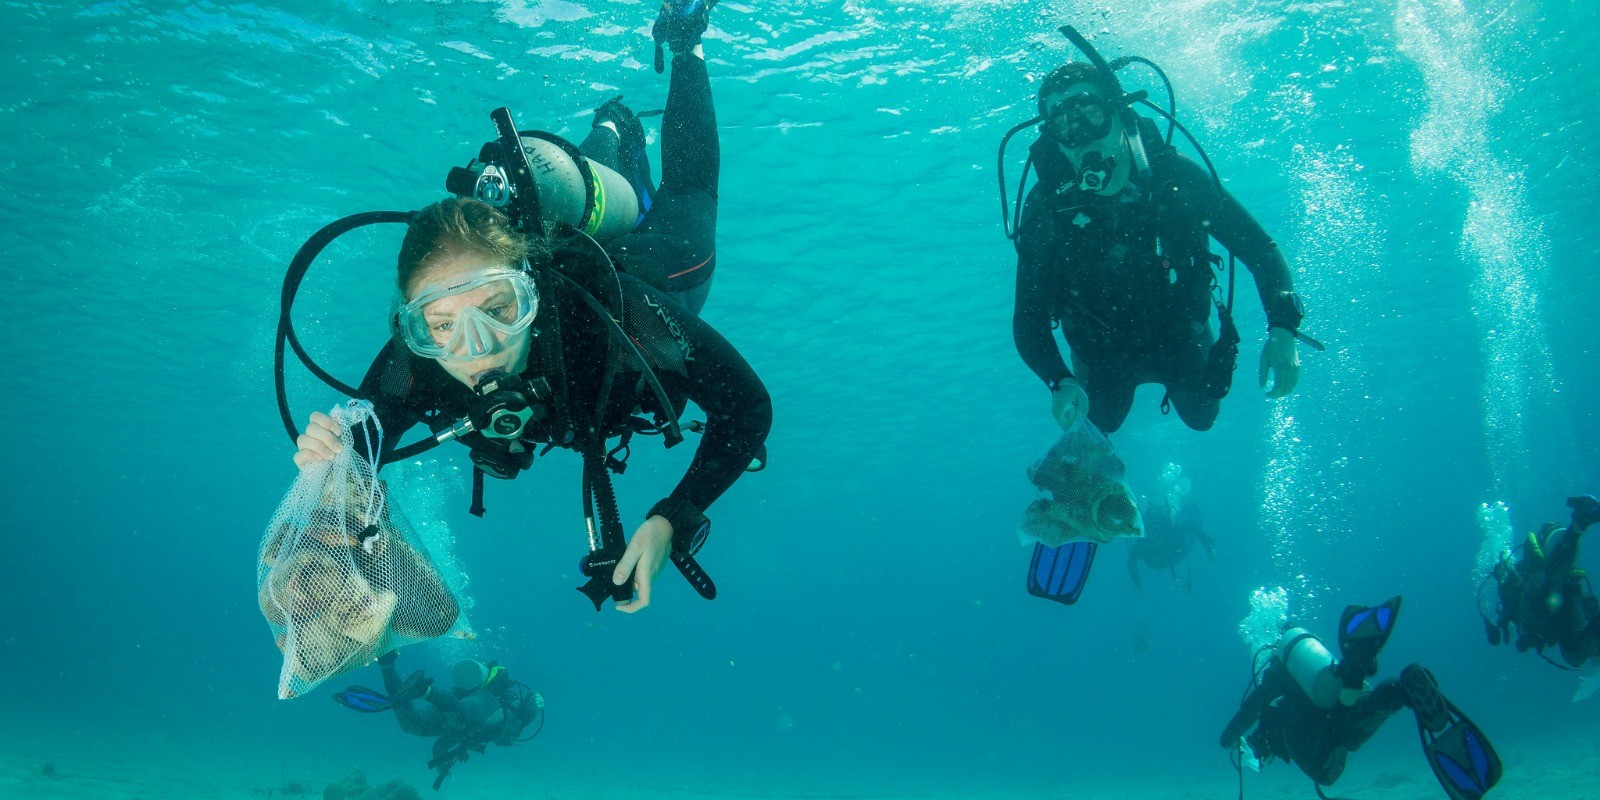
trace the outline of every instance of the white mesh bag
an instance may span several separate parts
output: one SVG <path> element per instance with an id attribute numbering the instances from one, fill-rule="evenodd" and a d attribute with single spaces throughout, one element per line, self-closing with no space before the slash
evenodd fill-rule
<path id="1" fill-rule="evenodd" d="M 1071 541 L 1086 541 L 1104 544 L 1117 537 L 1138 537 L 1143 535 L 1143 524 L 1134 498 L 1126 483 L 1126 469 L 1120 458 L 1115 455 L 1110 440 L 1091 423 L 1084 419 L 1059 439 L 1042 458 L 1028 469 L 1028 478 L 1043 494 L 1028 506 L 1018 532 L 1025 539 L 1036 540 L 1050 547 L 1057 547 Z"/>
<path id="2" fill-rule="evenodd" d="M 370 402 L 352 401 L 330 412 L 342 428 L 342 450 L 334 459 L 304 469 L 279 506 L 264 534 L 257 566 L 258 601 L 284 657 L 277 694 L 282 700 L 300 696 L 330 677 L 359 666 L 399 646 L 450 634 L 471 638 L 459 603 L 376 473 L 382 433 Z M 352 432 L 364 425 L 377 433 L 358 446 Z"/>

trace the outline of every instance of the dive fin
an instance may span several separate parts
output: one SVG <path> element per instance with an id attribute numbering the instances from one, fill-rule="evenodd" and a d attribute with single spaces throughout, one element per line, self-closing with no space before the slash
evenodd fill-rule
<path id="1" fill-rule="evenodd" d="M 622 102 L 622 96 L 618 95 L 605 103 L 595 111 L 595 124 L 608 121 L 615 125 L 618 135 L 617 164 L 607 164 L 624 177 L 635 191 L 641 216 L 651 208 L 655 191 L 647 149 L 647 140 L 638 116 Z"/>
<path id="2" fill-rule="evenodd" d="M 671 47 L 675 54 L 687 54 L 701 39 L 701 35 L 707 29 L 709 12 L 718 0 L 664 0 L 661 9 L 652 29 L 652 35 L 655 42 L 654 69 L 659 74 L 664 71 L 663 42 Z"/>
<path id="3" fill-rule="evenodd" d="M 1377 673 L 1377 656 L 1392 632 L 1401 606 L 1402 597 L 1397 595 L 1375 607 L 1348 606 L 1342 614 L 1338 631 L 1338 642 L 1343 659 L 1340 664 L 1340 674 L 1346 688 L 1359 690 L 1365 679 Z"/>
<path id="4" fill-rule="evenodd" d="M 1600 688 L 1600 659 L 1592 659 L 1581 673 L 1579 685 L 1572 698 L 1572 702 L 1580 702 L 1595 694 L 1596 690 Z"/>
<path id="5" fill-rule="evenodd" d="M 392 709 L 397 705 L 393 699 L 372 689 L 360 686 L 352 686 L 332 696 L 334 700 L 347 708 L 364 713 L 381 713 Z"/>
<path id="6" fill-rule="evenodd" d="M 1098 544 L 1091 542 L 1075 541 L 1053 548 L 1040 543 L 1035 544 L 1027 578 L 1027 588 L 1031 595 L 1069 605 L 1076 602 L 1084 589 Z"/>
<path id="7" fill-rule="evenodd" d="M 1435 677 L 1426 669 L 1413 663 L 1401 673 L 1401 685 L 1415 714 L 1422 746 L 1430 767 L 1451 800 L 1479 800 L 1499 782 L 1503 771 L 1500 759 L 1488 740 L 1471 720 L 1440 693 Z"/>

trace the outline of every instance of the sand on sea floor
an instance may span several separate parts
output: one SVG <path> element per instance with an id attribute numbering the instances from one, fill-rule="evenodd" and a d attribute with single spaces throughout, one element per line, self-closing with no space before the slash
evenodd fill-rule
<path id="1" fill-rule="evenodd" d="M 1108 765 L 1085 764 L 1072 770 L 1070 753 L 1047 775 L 1034 764 L 1004 782 L 975 778 L 972 786 L 894 775 L 829 776 L 824 780 L 751 776 L 734 779 L 716 776 L 718 754 L 708 754 L 704 764 L 685 765 L 683 774 L 638 776 L 616 767 L 598 779 L 575 768 L 571 775 L 535 775 L 517 751 L 495 752 L 464 765 L 441 793 L 431 792 L 422 750 L 405 748 L 363 764 L 341 764 L 323 755 L 298 754 L 292 745 L 268 753 L 214 740 L 183 741 L 155 735 L 136 738 L 23 736 L 13 729 L 0 736 L 0 798 L 31 800 L 254 800 L 293 797 L 288 781 L 299 781 L 310 797 L 320 798 L 323 786 L 359 766 L 375 785 L 400 777 L 427 796 L 447 800 L 503 800 L 507 798 L 573 798 L 611 800 L 716 798 L 720 800 L 923 798 L 930 800 L 997 800 L 1071 796 L 1074 800 L 1235 798 L 1238 779 L 1221 750 L 1214 768 L 1169 770 L 1155 760 L 1119 775 Z M 1495 800 L 1594 800 L 1600 797 L 1600 752 L 1592 745 L 1596 737 L 1567 735 L 1496 742 L 1507 768 L 1505 779 L 1489 796 Z M 1352 755 L 1345 775 L 1328 794 L 1358 800 L 1438 800 L 1444 796 L 1414 746 L 1367 749 Z M 1274 762 L 1260 774 L 1246 773 L 1247 798 L 1315 798 L 1311 785 L 1294 766 Z M 609 749 L 620 765 L 626 756 L 620 748 Z"/>

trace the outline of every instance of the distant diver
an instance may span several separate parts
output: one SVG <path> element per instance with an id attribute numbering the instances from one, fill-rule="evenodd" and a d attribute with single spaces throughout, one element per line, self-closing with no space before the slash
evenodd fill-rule
<path id="1" fill-rule="evenodd" d="M 1190 481 L 1182 475 L 1181 466 L 1169 463 L 1158 480 L 1159 498 L 1140 510 L 1145 532 L 1142 537 L 1132 539 L 1126 566 L 1135 588 L 1142 588 L 1140 565 L 1156 570 L 1169 571 L 1175 583 L 1180 583 L 1190 592 L 1193 584 L 1192 566 L 1188 564 L 1192 543 L 1197 542 L 1203 547 L 1208 557 L 1215 557 L 1215 540 L 1205 532 L 1198 506 L 1186 498 L 1190 490 Z M 1187 568 L 1181 581 L 1177 568 L 1181 563 Z"/>
<path id="2" fill-rule="evenodd" d="M 451 170 L 445 186 L 454 196 L 415 212 L 373 212 L 347 217 L 321 229 L 295 256 L 286 279 L 275 354 L 280 414 L 298 449 L 293 460 L 303 469 L 330 458 L 339 446 L 339 431 L 326 414 L 314 413 L 302 434 L 288 408 L 283 372 L 286 346 L 331 387 L 374 403 L 384 442 L 383 464 L 405 459 L 448 440 L 467 444 L 474 465 L 472 514 L 483 515 L 483 475 L 510 480 L 555 446 L 573 451 L 583 458 L 581 489 L 589 552 L 580 564 L 587 582 L 578 589 L 599 609 L 607 599 L 628 613 L 650 605 L 654 578 L 669 560 L 707 600 L 715 596 L 716 586 L 695 558 L 711 527 L 705 512 L 744 473 L 762 468 L 772 412 L 768 390 L 735 347 L 698 317 L 715 270 L 720 144 L 701 39 L 716 0 L 664 1 L 652 30 L 661 72 L 663 44 L 675 53 L 661 133 L 661 185 L 651 188 L 642 127 L 618 97 L 598 109 L 583 151 L 550 132 L 520 130 L 505 107 L 490 113 L 498 134 L 467 166 Z M 391 319 L 392 336 L 357 389 L 345 386 L 312 362 L 293 331 L 292 300 L 307 270 L 333 238 L 365 225 L 403 222 L 408 227 L 398 259 L 399 306 Z M 684 440 L 684 431 L 704 434 L 686 472 L 673 491 L 643 514 L 632 536 L 626 537 L 610 475 L 624 471 L 634 435 L 659 436 L 669 448 Z M 425 424 L 431 436 L 396 449 L 404 432 Z M 690 401 L 706 414 L 704 423 L 679 421 Z"/>
<path id="3" fill-rule="evenodd" d="M 1405 706 L 1413 710 L 1426 760 L 1451 800 L 1478 800 L 1501 779 L 1502 765 L 1490 742 L 1467 717 L 1440 692 L 1432 672 L 1417 664 L 1406 666 L 1399 677 L 1370 686 L 1365 680 L 1377 673 L 1377 656 L 1397 622 L 1401 599 L 1397 596 L 1376 607 L 1348 606 L 1340 620 L 1338 642 L 1343 659 L 1336 661 L 1317 637 L 1297 626 L 1284 631 L 1264 667 L 1257 670 L 1239 708 L 1219 738 L 1221 747 L 1235 751 L 1242 789 L 1243 771 L 1279 757 L 1295 764 L 1314 781 L 1318 797 L 1325 797 L 1320 787 L 1336 782 L 1344 770 L 1348 754 L 1364 745 L 1389 717 Z"/>
<path id="4" fill-rule="evenodd" d="M 1531 649 L 1555 665 L 1577 669 L 1592 666 L 1600 652 L 1600 603 L 1584 570 L 1576 566 L 1581 536 L 1600 519 L 1600 499 L 1588 494 L 1566 500 L 1573 513 L 1566 529 L 1549 522 L 1537 532 L 1530 533 L 1516 549 L 1502 555 L 1483 585 L 1493 581 L 1496 591 L 1493 611 L 1482 609 L 1482 585 L 1480 589 L 1480 612 L 1483 616 L 1490 645 L 1512 643 L 1520 653 Z M 1564 664 L 1552 660 L 1544 651 L 1555 647 Z"/>
<path id="5" fill-rule="evenodd" d="M 1061 30 L 1090 62 L 1070 62 L 1049 73 L 1038 90 L 1038 116 L 1013 128 L 1000 143 L 1002 209 L 1018 258 L 1013 334 L 1020 356 L 1051 392 L 1053 418 L 1066 431 L 1085 415 L 1107 435 L 1119 429 L 1129 412 L 1137 385 L 1159 382 L 1167 391 L 1161 409 L 1175 408 L 1189 428 L 1209 430 L 1231 385 L 1240 339 L 1233 321 L 1233 255 L 1251 269 L 1270 329 L 1260 360 L 1260 381 L 1273 399 L 1289 395 L 1298 381 L 1297 337 L 1321 348 L 1298 332 L 1305 312 L 1294 289 L 1287 261 L 1276 243 L 1210 171 L 1179 152 L 1170 142 L 1174 126 L 1195 141 L 1169 111 L 1147 101 L 1145 91 L 1126 93 L 1115 71 L 1134 62 L 1154 69 L 1165 82 L 1167 76 L 1150 60 L 1128 56 L 1109 63 L 1072 27 Z M 1027 162 L 1039 178 L 1015 214 L 1005 200 L 1004 153 L 1009 137 L 1034 124 L 1040 130 Z M 1219 282 L 1220 259 L 1210 252 L 1211 237 L 1231 253 L 1225 292 Z M 1155 122 L 1132 111 L 1136 103 L 1155 110 L 1170 122 L 1164 139 Z M 1069 371 L 1051 331 L 1059 325 L 1070 348 L 1073 366 Z M 1219 314 L 1220 334 L 1208 324 L 1213 306 Z"/>
<path id="6" fill-rule="evenodd" d="M 486 665 L 474 660 L 461 661 L 453 668 L 453 687 L 447 690 L 439 687 L 419 669 L 402 681 L 395 667 L 397 653 L 392 650 L 378 659 L 385 687 L 384 693 L 355 685 L 333 696 L 344 707 L 366 713 L 394 712 L 403 731 L 419 737 L 436 737 L 428 767 L 438 773 L 432 788 L 439 789 L 455 765 L 468 759 L 471 753 L 484 753 L 489 745 L 510 746 L 530 741 L 543 729 L 545 701 L 539 693 L 512 678 L 506 668 L 492 662 Z M 528 732 L 535 721 L 538 725 Z"/>

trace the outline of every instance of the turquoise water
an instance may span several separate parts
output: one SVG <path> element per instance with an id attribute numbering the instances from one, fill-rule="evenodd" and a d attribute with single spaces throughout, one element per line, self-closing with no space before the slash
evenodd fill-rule
<path id="1" fill-rule="evenodd" d="M 480 635 L 469 652 L 509 663 L 550 700 L 550 725 L 534 745 L 473 760 L 446 793 L 470 794 L 491 779 L 629 790 L 1042 794 L 1170 779 L 1206 797 L 1232 793 L 1236 776 L 1215 741 L 1248 675 L 1249 650 L 1237 631 L 1255 589 L 1282 587 L 1294 618 L 1328 632 L 1344 604 L 1406 594 L 1406 614 L 1383 670 L 1422 660 L 1507 754 L 1506 791 L 1518 785 L 1517 758 L 1553 733 L 1594 737 L 1595 701 L 1568 704 L 1574 681 L 1531 656 L 1487 647 L 1472 602 L 1480 504 L 1504 501 L 1518 530 L 1564 517 L 1563 497 L 1600 490 L 1595 251 L 1599 232 L 1595 4 L 1583 2 L 1243 2 L 723 2 L 706 41 L 724 144 L 719 277 L 705 316 L 749 357 L 775 396 L 770 470 L 743 480 L 714 508 L 717 530 L 703 560 L 723 595 L 705 604 L 670 574 L 648 613 L 595 615 L 571 590 L 582 543 L 575 458 L 553 456 L 514 484 L 490 484 L 486 519 L 468 517 L 466 454 L 457 447 L 405 472 L 410 512 L 449 530 Z M 620 92 L 641 109 L 661 106 L 667 82 L 651 70 L 647 2 L 360 3 L 0 4 L 0 282 L 18 325 L 0 382 L 11 435 L 0 637 L 0 742 L 74 767 L 94 760 L 102 739 L 146 744 L 173 771 L 229 770 L 326 782 L 352 762 L 424 785 L 425 743 L 316 697 L 275 701 L 277 653 L 254 603 L 253 559 L 264 524 L 295 474 L 271 394 L 271 344 L 282 272 L 299 243 L 328 220 L 367 209 L 415 209 L 443 196 L 443 177 L 493 133 L 486 112 L 509 104 L 523 123 L 581 139 L 594 106 Z M 1116 441 L 1141 492 L 1169 460 L 1185 465 L 1218 546 L 1216 562 L 1196 561 L 1192 594 L 1147 573 L 1144 593 L 1129 585 L 1121 546 L 1105 547 L 1085 600 L 1071 609 L 1027 597 L 1015 525 L 1031 495 L 1022 470 L 1056 438 L 1044 392 L 1016 355 L 1009 332 L 1015 262 L 996 217 L 995 143 L 1031 112 L 1037 80 L 1070 55 L 1055 26 L 1076 23 L 1109 55 L 1144 54 L 1167 66 L 1181 113 L 1234 191 L 1284 246 L 1327 354 L 1308 352 L 1298 394 L 1270 404 L 1252 386 L 1261 312 L 1243 301 L 1241 372 L 1216 429 L 1200 435 L 1157 413 L 1158 389 L 1146 387 Z M 324 365 L 355 381 L 383 337 L 397 229 L 344 238 L 313 271 L 296 312 L 302 337 Z M 678 479 L 689 452 L 641 449 L 620 487 L 625 517 L 649 505 Z M 1419 797 L 1437 796 L 1402 717 L 1351 761 L 1391 762 Z M 338 399 L 307 375 L 290 381 L 298 417 Z M 464 651 L 444 645 L 405 652 L 403 663 L 439 667 Z"/>

